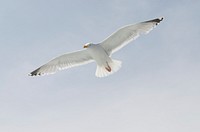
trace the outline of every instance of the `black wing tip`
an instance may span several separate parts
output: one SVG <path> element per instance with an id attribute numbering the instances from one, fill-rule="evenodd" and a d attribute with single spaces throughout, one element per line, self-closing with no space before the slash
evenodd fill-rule
<path id="1" fill-rule="evenodd" d="M 156 26 L 157 25 L 165 18 L 161 17 L 160 18 L 152 19 L 154 20 L 145 21 L 145 23 L 152 22 L 156 22 Z"/>
<path id="2" fill-rule="evenodd" d="M 38 76 L 39 75 L 40 77 L 41 73 L 39 72 L 40 68 L 37 69 L 27 75 L 32 76 Z"/>

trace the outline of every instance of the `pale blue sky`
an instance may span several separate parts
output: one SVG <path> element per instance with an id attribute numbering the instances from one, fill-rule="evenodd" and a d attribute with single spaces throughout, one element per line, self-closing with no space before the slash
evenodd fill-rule
<path id="1" fill-rule="evenodd" d="M 5 1 L 0 1 L 0 53 L 1 57 L 0 92 L 0 132 L 7 132 L 116 132 L 187 132 L 189 131 L 196 132 L 200 131 L 200 67 L 200 35 L 200 26 L 198 26 L 200 19 L 200 0 L 194 0 L 170 1 L 158 0 L 84 0 L 74 1 L 62 0 L 9 0 Z M 100 42 L 117 29 L 124 25 L 156 18 L 161 16 L 165 17 L 163 21 L 160 25 L 147 35 L 142 36 L 112 56 L 114 58 L 122 61 L 122 68 L 116 73 L 108 77 L 99 79 L 95 77 L 96 64 L 94 63 L 66 70 L 50 76 L 38 77 L 30 77 L 26 75 L 34 69 L 50 60 L 54 57 L 64 53 L 81 49 L 85 43 L 90 42 L 96 43 Z"/>

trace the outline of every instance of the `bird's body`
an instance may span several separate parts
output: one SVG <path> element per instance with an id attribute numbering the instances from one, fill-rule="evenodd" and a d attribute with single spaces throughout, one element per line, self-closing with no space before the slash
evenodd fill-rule
<path id="1" fill-rule="evenodd" d="M 98 44 L 96 44 L 88 43 L 84 45 L 85 50 L 82 50 L 62 55 L 54 59 L 42 66 L 30 73 L 29 75 L 34 76 L 41 75 L 52 74 L 60 70 L 68 68 L 85 64 L 95 61 L 97 65 L 96 74 L 97 77 L 104 77 L 109 75 L 112 74 L 120 69 L 121 65 L 121 61 L 115 60 L 111 58 L 111 55 L 115 52 L 123 47 L 131 41 L 135 39 L 141 34 L 147 33 L 151 30 L 161 21 L 164 19 L 162 18 L 158 18 L 153 20 L 137 23 L 139 24 L 134 24 L 123 27 L 114 33 L 102 42 Z"/>
<path id="2" fill-rule="evenodd" d="M 105 50 L 100 44 L 92 44 L 90 43 L 88 48 L 87 49 L 90 55 L 95 61 L 97 65 L 96 76 L 98 77 L 102 77 L 107 76 L 117 71 L 121 66 L 121 62 L 119 61 L 113 60 Z"/>
<path id="3" fill-rule="evenodd" d="M 87 49 L 92 58 L 95 60 L 98 65 L 102 65 L 103 64 L 107 61 L 110 61 L 111 59 L 101 45 L 97 44 L 90 44 L 90 48 L 89 46 L 88 49 Z"/>

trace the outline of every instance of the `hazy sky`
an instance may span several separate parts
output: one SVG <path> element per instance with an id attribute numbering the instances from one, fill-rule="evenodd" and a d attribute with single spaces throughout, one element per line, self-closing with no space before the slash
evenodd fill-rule
<path id="1" fill-rule="evenodd" d="M 3 132 L 199 132 L 200 128 L 200 28 L 199 24 L 200 22 L 200 0 L 182 0 L 178 1 L 172 0 L 94 0 L 53 0 L 0 0 L 0 54 L 1 58 L 0 91 L 0 131 Z M 99 43 L 117 29 L 125 25 L 156 18 L 162 16 L 165 18 L 160 25 L 147 35 L 142 36 L 118 52 L 113 55 L 113 58 L 123 61 L 122 67 L 119 71 L 111 76 L 100 79 L 95 77 L 96 64 L 92 63 L 87 65 L 66 70 L 53 75 L 41 77 L 31 77 L 27 76 L 31 71 L 50 60 L 54 57 L 64 53 L 81 49 L 86 42 Z"/>

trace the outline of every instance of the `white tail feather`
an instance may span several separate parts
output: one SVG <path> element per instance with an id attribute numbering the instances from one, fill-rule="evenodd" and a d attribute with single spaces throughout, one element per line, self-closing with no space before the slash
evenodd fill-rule
<path id="1" fill-rule="evenodd" d="M 105 67 L 108 65 L 103 65 L 101 66 L 97 65 L 96 74 L 94 74 L 98 77 L 103 77 L 113 74 L 113 73 L 118 71 L 121 67 L 121 61 L 115 60 L 113 60 L 107 64 L 110 66 L 111 70 L 109 73 L 108 69 L 107 71 Z"/>

